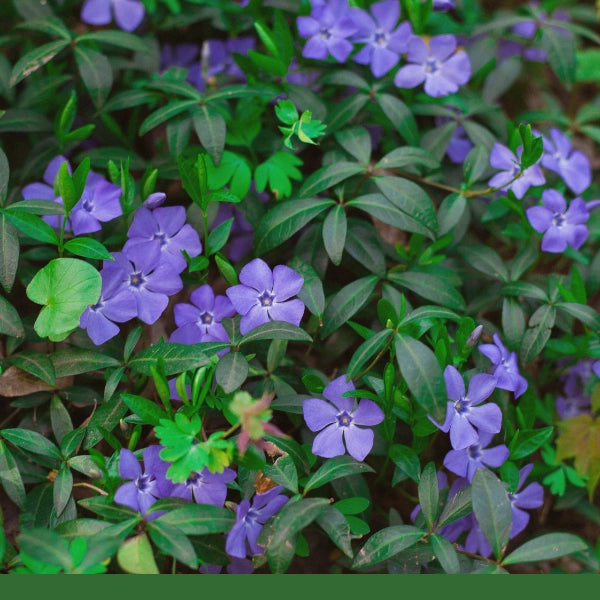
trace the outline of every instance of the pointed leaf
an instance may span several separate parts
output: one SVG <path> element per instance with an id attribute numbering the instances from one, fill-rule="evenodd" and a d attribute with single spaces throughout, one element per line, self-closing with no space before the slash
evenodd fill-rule
<path id="1" fill-rule="evenodd" d="M 353 569 L 364 568 L 391 558 L 399 553 L 403 550 L 412 546 L 425 536 L 425 532 L 415 527 L 408 525 L 398 525 L 382 529 L 371 536 L 355 557 L 352 567 Z"/>

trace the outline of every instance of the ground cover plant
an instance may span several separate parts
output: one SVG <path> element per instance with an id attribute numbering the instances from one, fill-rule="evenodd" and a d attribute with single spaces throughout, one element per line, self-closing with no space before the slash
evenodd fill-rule
<path id="1" fill-rule="evenodd" d="M 573 1 L 370 0 L 13 0 L 0 5 L 0 523 L 0 569 L 5 573 L 597 573 L 599 568 L 600 397 L 600 184 L 600 56 L 597 5 Z"/>

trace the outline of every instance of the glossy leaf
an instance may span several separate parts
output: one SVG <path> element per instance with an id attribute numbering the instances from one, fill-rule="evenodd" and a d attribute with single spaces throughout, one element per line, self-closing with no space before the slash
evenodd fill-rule
<path id="1" fill-rule="evenodd" d="M 364 568 L 391 558 L 398 554 L 403 550 L 412 546 L 425 536 L 425 532 L 417 528 L 410 525 L 399 525 L 388 527 L 379 531 L 370 537 L 358 553 L 352 565 L 352 569 Z"/>
<path id="2" fill-rule="evenodd" d="M 326 460 L 313 475 L 309 478 L 304 487 L 305 494 L 310 490 L 315 489 L 337 479 L 360 473 L 373 472 L 373 469 L 365 463 L 359 462 L 347 455 L 343 455 Z"/>

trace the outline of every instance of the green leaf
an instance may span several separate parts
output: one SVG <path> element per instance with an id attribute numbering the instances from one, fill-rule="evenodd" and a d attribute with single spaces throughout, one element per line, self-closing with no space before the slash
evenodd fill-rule
<path id="1" fill-rule="evenodd" d="M 374 178 L 374 182 L 387 199 L 399 210 L 406 214 L 409 218 L 417 223 L 425 230 L 425 234 L 433 240 L 438 226 L 434 205 L 430 198 L 420 186 L 408 180 L 397 177 L 387 176 L 379 176 Z"/>
<path id="2" fill-rule="evenodd" d="M 0 482 L 7 495 L 22 511 L 25 507 L 26 493 L 22 477 L 17 464 L 9 449 L 6 445 L 4 441 L 0 438 Z"/>
<path id="3" fill-rule="evenodd" d="M 174 526 L 166 524 L 159 520 L 155 520 L 148 523 L 148 533 L 153 543 L 165 554 L 181 562 L 192 569 L 197 569 L 198 565 L 198 559 L 195 551 L 191 543 L 185 534 L 178 528 Z"/>
<path id="4" fill-rule="evenodd" d="M 289 456 L 280 456 L 273 465 L 267 464 L 263 469 L 263 473 L 273 481 L 279 485 L 283 485 L 287 489 L 294 493 L 298 493 L 298 477 L 296 467 L 293 459 Z"/>
<path id="5" fill-rule="evenodd" d="M 4 113 L 0 113 L 0 132 L 39 132 L 52 130 L 52 123 L 43 115 L 33 110 L 21 109 L 7 109 Z"/>
<path id="6" fill-rule="evenodd" d="M 221 250 L 228 240 L 230 235 L 231 229 L 235 219 L 233 217 L 220 224 L 211 231 L 208 237 L 207 248 L 205 252 L 209 256 Z"/>
<path id="7" fill-rule="evenodd" d="M 310 490 L 318 488 L 325 484 L 337 479 L 360 473 L 369 472 L 373 472 L 373 469 L 365 463 L 357 461 L 351 457 L 346 455 L 336 457 L 326 460 L 319 468 L 309 479 L 306 483 L 304 489 L 304 495 Z"/>
<path id="8" fill-rule="evenodd" d="M 5 210 L 3 214 L 17 229 L 27 236 L 41 242 L 57 245 L 59 240 L 55 230 L 38 216 L 19 209 Z"/>
<path id="9" fill-rule="evenodd" d="M 509 446 L 511 460 L 518 460 L 530 455 L 544 445 L 551 438 L 555 427 L 549 426 L 533 430 L 519 431 Z"/>
<path id="10" fill-rule="evenodd" d="M 119 549 L 117 553 L 117 560 L 119 565 L 125 572 L 133 574 L 160 574 L 155 561 L 151 545 L 146 534 L 142 533 L 133 538 L 128 539 Z"/>
<path id="11" fill-rule="evenodd" d="M 351 560 L 354 555 L 351 542 L 351 535 L 350 528 L 345 516 L 335 506 L 325 506 L 322 512 L 316 521 L 317 523 L 325 532 L 340 550 Z"/>
<path id="12" fill-rule="evenodd" d="M 169 102 L 168 104 L 150 114 L 142 123 L 139 130 L 139 135 L 142 136 L 166 121 L 170 120 L 181 113 L 197 106 L 197 100 L 178 100 Z"/>
<path id="13" fill-rule="evenodd" d="M 63 248 L 75 255 L 97 260 L 115 260 L 110 253 L 102 243 L 90 237 L 77 237 L 67 241 Z"/>
<path id="14" fill-rule="evenodd" d="M 224 149 L 226 133 L 226 124 L 224 119 L 220 113 L 207 105 L 201 105 L 191 113 L 194 128 L 202 145 L 211 157 L 215 165 L 219 164 Z"/>
<path id="15" fill-rule="evenodd" d="M 441 368 L 432 350 L 420 341 L 408 336 L 398 333 L 395 337 L 395 346 L 396 358 L 402 375 L 419 405 L 438 422 L 443 422 L 445 415 L 447 396 Z"/>
<path id="16" fill-rule="evenodd" d="M 97 410 L 93 414 L 88 424 L 88 428 L 83 446 L 86 450 L 92 447 L 102 439 L 100 428 L 111 431 L 118 425 L 120 420 L 124 417 L 127 411 L 127 407 L 118 396 L 114 396 L 113 398 L 101 404 Z"/>
<path id="17" fill-rule="evenodd" d="M 373 226 L 363 220 L 358 221 L 355 217 L 349 221 L 344 250 L 366 269 L 372 273 L 382 278 L 386 276 L 386 261 L 383 250 L 380 244 L 378 234 Z"/>
<path id="18" fill-rule="evenodd" d="M 333 105 L 327 115 L 327 125 L 328 131 L 332 132 L 343 126 L 356 116 L 367 103 L 370 97 L 365 93 L 354 93 L 345 98 L 338 103 Z"/>
<path id="19" fill-rule="evenodd" d="M 364 568 L 391 558 L 403 550 L 412 546 L 425 536 L 425 532 L 415 527 L 408 525 L 398 525 L 385 528 L 372 535 L 358 553 L 352 565 L 352 569 Z"/>
<path id="20" fill-rule="evenodd" d="M 0 205 L 4 205 L 7 195 L 9 178 L 10 174 L 10 169 L 7 157 L 3 150 L 0 147 Z"/>
<path id="21" fill-rule="evenodd" d="M 600 332 L 600 314 L 590 306 L 573 302 L 559 302 L 553 305 L 554 307 L 564 311 L 577 319 L 584 324 L 591 328 L 596 333 Z"/>
<path id="22" fill-rule="evenodd" d="M 396 96 L 389 94 L 379 94 L 375 97 L 381 108 L 394 127 L 410 146 L 419 146 L 419 135 L 417 123 L 410 109 L 400 100 Z"/>
<path id="23" fill-rule="evenodd" d="M 462 258 L 472 267 L 482 273 L 488 276 L 499 279 L 504 282 L 508 282 L 510 278 L 508 270 L 504 262 L 497 252 L 488 246 L 480 244 L 464 244 L 459 247 L 458 251 Z"/>
<path id="24" fill-rule="evenodd" d="M 456 574 L 460 573 L 460 566 L 457 553 L 452 543 L 440 534 L 433 533 L 429 538 L 435 557 L 440 563 L 445 572 L 449 574 Z"/>
<path id="25" fill-rule="evenodd" d="M 191 345 L 160 342 L 142 350 L 129 360 L 128 364 L 133 371 L 146 375 L 151 375 L 150 366 L 156 367 L 157 358 L 163 357 L 166 377 L 207 365 L 210 361 L 208 354 L 214 354 L 228 347 L 226 343 L 196 344 Z"/>
<path id="26" fill-rule="evenodd" d="M 64 464 L 62 465 L 57 474 L 53 486 L 53 496 L 54 506 L 57 516 L 61 515 L 65 509 L 71 497 L 73 486 L 73 476 L 68 466 Z"/>
<path id="27" fill-rule="evenodd" d="M 393 332 L 390 328 L 378 332 L 366 340 L 354 351 L 346 372 L 347 377 L 353 378 L 358 374 L 365 364 L 369 360 L 386 345 Z"/>
<path id="28" fill-rule="evenodd" d="M 569 533 L 549 533 L 530 540 L 526 542 L 507 556 L 502 562 L 502 565 L 506 565 L 527 562 L 534 562 L 550 560 L 578 552 L 585 551 L 588 546 L 580 537 Z"/>
<path id="29" fill-rule="evenodd" d="M 411 448 L 402 444 L 393 444 L 389 450 L 389 456 L 399 470 L 415 482 L 418 483 L 420 478 L 421 468 L 418 456 L 414 449 Z"/>
<path id="30" fill-rule="evenodd" d="M 14 445 L 27 451 L 57 460 L 61 460 L 61 454 L 56 445 L 39 433 L 35 431 L 21 428 L 10 428 L 1 430 L 2 437 Z"/>
<path id="31" fill-rule="evenodd" d="M 547 55 L 549 65 L 566 88 L 570 90 L 575 80 L 576 66 L 575 46 L 571 37 L 565 35 L 560 31 L 552 27 L 543 27 L 541 30 L 541 44 Z"/>
<path id="32" fill-rule="evenodd" d="M 80 75 L 87 90 L 96 108 L 101 107 L 107 98 L 113 83 L 113 74 L 111 65 L 105 55 L 84 46 L 78 45 L 74 47 L 74 53 Z"/>
<path id="33" fill-rule="evenodd" d="M 329 498 L 304 498 L 295 502 L 287 502 L 276 515 L 273 522 L 273 534 L 266 547 L 266 555 L 273 573 L 285 573 L 294 555 L 284 551 L 284 550 L 301 530 L 317 519 L 329 503 Z"/>
<path id="34" fill-rule="evenodd" d="M 454 495 L 448 499 L 438 519 L 437 525 L 438 529 L 463 517 L 471 513 L 472 511 L 472 491 L 471 486 L 469 486 L 460 490 Z"/>
<path id="35" fill-rule="evenodd" d="M 54 37 L 61 37 L 66 40 L 71 41 L 71 35 L 69 30 L 65 25 L 62 20 L 54 16 L 49 16 L 42 18 L 34 18 L 21 23 L 17 27 L 20 29 L 28 29 L 48 34 Z"/>
<path id="36" fill-rule="evenodd" d="M 494 103 L 510 89 L 518 78 L 522 70 L 522 56 L 513 56 L 513 57 L 501 60 L 487 76 L 484 83 L 482 93 L 482 99 L 489 104 Z"/>
<path id="37" fill-rule="evenodd" d="M 98 271 L 88 263 L 78 259 L 60 258 L 51 261 L 36 274 L 27 287 L 26 292 L 29 299 L 36 303 L 45 305 L 35 321 L 34 328 L 39 337 L 48 337 L 52 341 L 62 341 L 75 329 L 79 326 L 80 317 L 87 306 L 95 304 L 100 297 L 102 280 Z"/>
<path id="38" fill-rule="evenodd" d="M 449 309 L 437 306 L 423 305 L 405 315 L 401 322 L 402 325 L 413 322 L 432 319 L 439 319 L 460 321 L 461 317 Z"/>
<path id="39" fill-rule="evenodd" d="M 36 351 L 26 350 L 14 355 L 10 359 L 12 364 L 25 371 L 39 378 L 43 381 L 53 386 L 56 379 L 54 367 L 50 358 L 46 355 Z"/>
<path id="40" fill-rule="evenodd" d="M 231 511 L 223 507 L 201 504 L 192 504 L 173 509 L 158 518 L 157 521 L 171 526 L 175 526 L 187 535 L 192 535 L 197 536 L 215 533 L 221 533 L 229 531 L 235 522 L 235 514 Z"/>
<path id="41" fill-rule="evenodd" d="M 343 130 L 337 131 L 334 135 L 339 145 L 361 164 L 366 165 L 369 163 L 371 155 L 371 137 L 365 128 L 360 126 L 353 126 Z"/>
<path id="42" fill-rule="evenodd" d="M 54 369 L 57 378 L 71 376 L 120 365 L 119 361 L 108 355 L 93 350 L 89 350 L 82 348 L 62 348 L 54 353 L 50 356 Z"/>
<path id="43" fill-rule="evenodd" d="M 345 323 L 364 306 L 373 292 L 379 280 L 376 275 L 370 275 L 356 280 L 340 289 L 334 296 L 329 299 L 323 315 L 323 326 L 319 333 L 323 339 L 327 337 Z"/>
<path id="44" fill-rule="evenodd" d="M 436 302 L 451 309 L 459 310 L 461 311 L 465 309 L 465 300 L 452 284 L 432 273 L 428 273 L 413 271 L 406 271 L 404 272 L 392 272 L 388 274 L 388 279 L 392 282 L 410 290 L 422 297 Z"/>
<path id="45" fill-rule="evenodd" d="M 505 484 L 499 480 L 495 474 L 486 469 L 477 469 L 473 477 L 472 490 L 472 496 L 473 510 L 478 523 L 494 554 L 499 560 L 502 556 L 508 543 L 512 524 L 512 509 Z"/>
<path id="46" fill-rule="evenodd" d="M 502 286 L 500 290 L 501 295 L 506 296 L 522 296 L 546 302 L 550 301 L 545 291 L 536 285 L 528 282 L 520 281 L 513 281 Z"/>
<path id="47" fill-rule="evenodd" d="M 418 175 L 421 171 L 435 170 L 440 168 L 440 163 L 430 153 L 419 147 L 404 146 L 393 150 L 387 154 L 376 163 L 375 169 L 405 169 L 411 172 L 417 172 Z"/>
<path id="48" fill-rule="evenodd" d="M 25 337 L 25 333 L 22 322 L 17 311 L 4 297 L 0 296 L 0 334 L 3 334 L 15 337 Z"/>
<path id="49" fill-rule="evenodd" d="M 424 468 L 419 478 L 418 487 L 419 500 L 422 512 L 426 520 L 429 530 L 432 531 L 437 517 L 438 511 L 439 493 L 436 469 L 434 463 L 430 462 Z"/>
<path id="50" fill-rule="evenodd" d="M 301 200 L 291 200 L 277 205 L 268 212 L 259 223 L 254 236 L 257 255 L 262 255 L 287 241 L 296 233 L 327 208 L 336 204 L 333 200 L 320 198 L 309 198 Z"/>
<path id="51" fill-rule="evenodd" d="M 525 318 L 523 309 L 521 303 L 513 297 L 504 297 L 502 305 L 502 328 L 509 347 L 514 347 L 519 346 L 525 330 Z"/>
<path id="52" fill-rule="evenodd" d="M 321 316 L 325 306 L 325 300 L 322 282 L 317 273 L 312 266 L 295 256 L 289 266 L 299 273 L 304 278 L 304 284 L 297 297 L 304 302 L 308 310 L 314 315 Z"/>
<path id="53" fill-rule="evenodd" d="M 158 425 L 160 420 L 167 418 L 167 415 L 163 409 L 153 402 L 143 397 L 128 393 L 121 393 L 120 397 L 130 410 L 141 419 L 143 424 Z"/>
<path id="54" fill-rule="evenodd" d="M 217 364 L 215 371 L 215 378 L 218 385 L 220 385 L 225 393 L 229 393 L 234 391 L 241 387 L 248 377 L 249 366 L 246 357 L 240 352 L 236 352 L 232 351 L 222 356 Z"/>
<path id="55" fill-rule="evenodd" d="M 239 345 L 252 341 L 268 339 L 281 339 L 291 341 L 298 341 L 311 342 L 312 338 L 301 328 L 284 321 L 271 321 L 258 326 L 253 329 L 242 337 Z"/>
<path id="56" fill-rule="evenodd" d="M 555 319 L 556 313 L 555 307 L 550 305 L 542 305 L 530 318 L 529 324 L 530 326 L 525 332 L 522 339 L 520 350 L 520 358 L 523 363 L 527 364 L 533 360 L 543 349 L 551 334 Z"/>
<path id="57" fill-rule="evenodd" d="M 298 193 L 298 198 L 306 198 L 318 194 L 324 190 L 332 187 L 338 183 L 353 176 L 363 173 L 365 170 L 365 166 L 357 163 L 346 161 L 338 161 L 327 166 L 320 168 L 309 176 L 304 182 Z"/>
<path id="58" fill-rule="evenodd" d="M 48 563 L 59 566 L 67 572 L 70 571 L 73 565 L 73 560 L 69 551 L 67 542 L 63 539 L 55 532 L 50 530 L 39 528 L 22 531 L 18 539 L 19 548 L 21 553 L 33 559 L 42 563 Z"/>
<path id="59" fill-rule="evenodd" d="M 12 70 L 9 84 L 11 88 L 49 62 L 60 52 L 69 45 L 70 41 L 65 39 L 61 39 L 39 46 L 22 56 L 15 64 Z"/>
<path id="60" fill-rule="evenodd" d="M 277 152 L 255 168 L 254 178 L 257 191 L 262 192 L 266 189 L 267 184 L 277 200 L 291 196 L 292 191 L 292 185 L 291 180 L 301 180 L 303 176 L 297 167 L 303 164 L 302 160 L 295 155 L 289 152 Z"/>
<path id="61" fill-rule="evenodd" d="M 151 49 L 147 42 L 139 36 L 134 34 L 123 31 L 111 30 L 106 30 L 102 31 L 95 31 L 84 33 L 76 38 L 76 43 L 83 41 L 93 41 L 101 44 L 105 44 L 121 48 L 135 52 L 140 52 L 145 54 L 149 53 Z"/>
<path id="62" fill-rule="evenodd" d="M 345 211 L 343 206 L 338 204 L 329 212 L 324 220 L 322 234 L 325 248 L 334 265 L 339 265 L 341 262 L 346 240 L 347 226 L 347 220 Z"/>

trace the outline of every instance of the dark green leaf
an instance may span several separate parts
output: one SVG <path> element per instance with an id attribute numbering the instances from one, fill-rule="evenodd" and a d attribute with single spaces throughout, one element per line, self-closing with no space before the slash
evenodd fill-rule
<path id="1" fill-rule="evenodd" d="M 3 334 L 15 337 L 24 337 L 25 333 L 22 322 L 17 311 L 4 297 L 0 296 L 0 334 Z"/>
<path id="2" fill-rule="evenodd" d="M 324 221 L 322 231 L 324 246 L 332 262 L 336 265 L 340 265 L 346 240 L 347 226 L 347 220 L 345 211 L 343 206 L 338 204 L 328 213 Z"/>
<path id="3" fill-rule="evenodd" d="M 423 171 L 430 170 L 435 170 L 440 167 L 440 163 L 428 152 L 419 147 L 404 146 L 393 150 L 387 154 L 376 163 L 375 168 L 378 169 L 394 169 L 392 168 L 404 169 L 410 172 L 416 172 L 418 174 Z"/>
<path id="4" fill-rule="evenodd" d="M 421 470 L 420 461 L 415 450 L 402 444 L 394 444 L 390 447 L 389 454 L 390 458 L 401 472 L 417 483 L 419 482 Z"/>
<path id="5" fill-rule="evenodd" d="M 67 572 L 73 567 L 73 561 L 66 542 L 56 532 L 40 528 L 22 531 L 18 539 L 20 551 L 25 555 L 34 559 L 42 563 L 48 563 L 59 566 Z"/>
<path id="6" fill-rule="evenodd" d="M 438 511 L 439 494 L 437 476 L 435 465 L 432 461 L 424 467 L 419 479 L 418 488 L 419 500 L 422 512 L 425 518 L 430 531 L 432 530 L 437 517 Z"/>
<path id="7" fill-rule="evenodd" d="M 139 131 L 139 135 L 142 136 L 166 121 L 170 120 L 181 113 L 197 106 L 197 100 L 193 100 L 178 100 L 169 102 L 168 104 L 150 114 L 142 123 Z"/>
<path id="8" fill-rule="evenodd" d="M 150 366 L 156 367 L 157 360 L 161 357 L 164 361 L 165 375 L 169 376 L 207 365 L 210 361 L 209 356 L 227 348 L 228 344 L 221 343 L 207 344 L 195 344 L 191 345 L 161 342 L 150 346 L 142 350 L 129 360 L 128 364 L 133 371 L 146 375 L 151 375 Z"/>
<path id="9" fill-rule="evenodd" d="M 151 50 L 147 42 L 137 35 L 123 31 L 111 30 L 104 30 L 102 31 L 94 31 L 85 33 L 77 37 L 76 42 L 87 41 L 91 41 L 118 47 L 136 52 L 140 52 L 146 54 L 150 52 Z"/>
<path id="10" fill-rule="evenodd" d="M 310 489 L 315 489 L 338 478 L 347 477 L 354 474 L 368 472 L 373 472 L 373 469 L 365 463 L 357 461 L 351 457 L 346 455 L 336 457 L 326 460 L 319 468 L 309 479 L 305 485 L 304 490 L 305 495 Z"/>
<path id="11" fill-rule="evenodd" d="M 113 83 L 113 77 L 112 68 L 108 60 L 105 55 L 84 46 L 78 45 L 74 47 L 74 54 L 82 80 L 96 108 L 102 107 L 109 93 Z"/>
<path id="12" fill-rule="evenodd" d="M 399 99 L 395 95 L 387 94 L 378 94 L 376 98 L 383 111 L 394 127 L 402 136 L 409 146 L 419 146 L 419 135 L 416 121 L 409 108 Z"/>
<path id="13" fill-rule="evenodd" d="M 226 124 L 224 119 L 221 114 L 207 105 L 202 105 L 192 112 L 192 119 L 194 128 L 202 145 L 211 157 L 215 165 L 219 164 L 224 149 L 226 132 Z"/>
<path id="14" fill-rule="evenodd" d="M 554 304 L 555 308 L 562 310 L 574 317 L 584 324 L 589 327 L 595 332 L 600 332 L 600 315 L 592 307 L 574 302 L 559 302 Z"/>
<path id="15" fill-rule="evenodd" d="M 235 522 L 235 514 L 228 509 L 218 506 L 199 504 L 192 504 L 173 509 L 160 517 L 156 520 L 167 525 L 175 526 L 187 535 L 205 535 L 213 533 L 220 533 L 229 531 Z"/>
<path id="16" fill-rule="evenodd" d="M 387 278 L 392 282 L 410 290 L 422 297 L 436 302 L 451 309 L 460 310 L 465 310 L 465 302 L 462 296 L 452 284 L 434 274 L 412 271 L 404 272 L 390 272 Z"/>
<path id="17" fill-rule="evenodd" d="M 343 130 L 337 131 L 334 136 L 341 147 L 360 163 L 365 165 L 369 163 L 371 152 L 371 138 L 366 129 L 360 126 L 353 126 Z"/>
<path id="18" fill-rule="evenodd" d="M 546 443 L 552 436 L 554 429 L 551 425 L 540 429 L 525 431 L 519 431 L 518 435 L 514 441 L 510 443 L 510 458 L 513 460 L 518 460 L 530 455 Z"/>
<path id="19" fill-rule="evenodd" d="M 298 198 L 307 198 L 332 187 L 342 181 L 365 171 L 365 166 L 357 163 L 345 161 L 338 161 L 327 166 L 320 168 L 307 178 L 298 193 Z"/>
<path id="20" fill-rule="evenodd" d="M 190 568 L 196 569 L 198 565 L 198 559 L 191 543 L 185 534 L 179 528 L 165 523 L 159 520 L 153 520 L 148 525 L 148 532 L 151 540 L 163 553 L 181 562 Z"/>
<path id="21" fill-rule="evenodd" d="M 571 88 L 575 80 L 576 67 L 575 46 L 571 37 L 558 30 L 553 27 L 543 27 L 541 30 L 541 44 L 547 55 L 549 64 L 559 79 L 564 84 L 567 89 Z"/>
<path id="22" fill-rule="evenodd" d="M 14 445 L 27 451 L 53 459 L 60 460 L 61 454 L 57 447 L 48 439 L 36 431 L 20 428 L 1 429 L 1 436 Z"/>
<path id="23" fill-rule="evenodd" d="M 98 352 L 81 348 L 62 348 L 54 353 L 50 356 L 55 372 L 57 378 L 76 375 L 119 365 L 119 361 L 108 355 Z"/>
<path id="24" fill-rule="evenodd" d="M 4 441 L 0 439 L 0 482 L 7 495 L 19 508 L 24 509 L 26 494 L 21 474 L 14 458 L 10 452 Z"/>
<path id="25" fill-rule="evenodd" d="M 498 558 L 502 557 L 509 539 L 512 523 L 512 514 L 511 505 L 505 484 L 499 480 L 495 474 L 486 469 L 477 469 L 473 477 L 472 490 L 472 496 L 473 510 L 478 523 L 494 554 Z"/>
<path id="26" fill-rule="evenodd" d="M 395 345 L 396 357 L 401 373 L 407 384 L 409 389 L 423 409 L 438 422 L 443 422 L 445 415 L 447 396 L 441 368 L 432 350 L 420 341 L 402 334 L 395 334 Z"/>
<path id="27" fill-rule="evenodd" d="M 530 540 L 526 542 L 507 556 L 502 562 L 503 565 L 513 564 L 527 562 L 534 562 L 550 560 L 585 550 L 587 547 L 586 543 L 579 537 L 569 533 L 549 533 Z"/>
<path id="28" fill-rule="evenodd" d="M 550 305 L 542 305 L 531 317 L 529 323 L 529 327 L 523 336 L 520 351 L 520 358 L 523 363 L 527 364 L 533 360 L 543 349 L 551 334 L 556 315 L 556 309 Z"/>
<path id="29" fill-rule="evenodd" d="M 153 425 L 158 425 L 160 420 L 167 418 L 165 411 L 153 402 L 143 397 L 128 393 L 121 393 L 120 397 L 130 410 L 141 419 L 143 423 Z"/>
<path id="30" fill-rule="evenodd" d="M 240 345 L 254 340 L 273 339 L 280 339 L 292 341 L 298 341 L 311 342 L 312 338 L 301 328 L 289 323 L 282 321 L 270 321 L 259 326 L 253 329 L 241 338 Z"/>
<path id="31" fill-rule="evenodd" d="M 215 378 L 218 385 L 220 385 L 225 393 L 229 393 L 234 391 L 241 387 L 248 377 L 249 366 L 246 357 L 240 352 L 236 352 L 232 351 L 225 354 L 220 358 L 215 371 Z"/>
<path id="32" fill-rule="evenodd" d="M 68 466 L 64 465 L 59 469 L 53 487 L 53 493 L 54 507 L 57 515 L 60 516 L 65 509 L 69 500 L 71 497 L 73 486 L 73 476 Z"/>
<path id="33" fill-rule="evenodd" d="M 69 45 L 70 41 L 65 39 L 60 39 L 40 46 L 28 52 L 17 61 L 12 69 L 10 81 L 10 86 L 14 86 L 21 81 L 36 71 L 44 65 L 49 62 L 60 52 Z"/>
<path id="34" fill-rule="evenodd" d="M 471 486 L 469 486 L 460 490 L 450 498 L 447 501 L 441 512 L 437 525 L 438 529 L 463 517 L 471 513 L 472 511 L 472 493 Z"/>
<path id="35" fill-rule="evenodd" d="M 435 557 L 440 563 L 445 572 L 449 574 L 456 574 L 460 573 L 460 566 L 457 553 L 452 543 L 441 535 L 434 533 L 429 538 Z"/>
<path id="36" fill-rule="evenodd" d="M 497 252 L 488 246 L 480 244 L 467 244 L 459 246 L 458 250 L 463 259 L 474 268 L 484 274 L 501 280 L 507 283 L 510 279 L 507 267 L 502 259 Z"/>
<path id="37" fill-rule="evenodd" d="M 345 323 L 365 305 L 377 285 L 379 278 L 373 274 L 356 280 L 345 286 L 329 299 L 325 310 L 323 314 L 323 326 L 320 332 L 322 339 L 327 337 Z"/>
<path id="38" fill-rule="evenodd" d="M 102 243 L 90 237 L 76 237 L 66 242 L 64 248 L 75 255 L 87 258 L 101 260 L 114 260 L 111 254 Z"/>
<path id="39" fill-rule="evenodd" d="M 52 427 L 52 430 L 57 441 L 61 446 L 61 454 L 62 452 L 62 443 L 65 436 L 73 430 L 73 426 L 70 414 L 69 412 L 58 395 L 54 394 L 51 399 L 50 406 L 50 415 Z"/>
<path id="40" fill-rule="evenodd" d="M 391 558 L 403 550 L 412 546 L 425 536 L 425 532 L 415 527 L 408 525 L 398 525 L 385 528 L 379 531 L 369 538 L 369 539 L 357 554 L 352 565 L 352 569 L 364 568 Z"/>
<path id="41" fill-rule="evenodd" d="M 296 467 L 293 459 L 289 456 L 280 456 L 273 465 L 267 464 L 263 471 L 263 473 L 273 481 L 279 485 L 283 485 L 287 489 L 294 493 L 298 493 L 298 477 Z"/>
<path id="42" fill-rule="evenodd" d="M 336 508 L 332 506 L 325 506 L 321 514 L 315 522 L 319 525 L 336 545 L 348 558 L 352 559 L 354 555 L 351 543 L 351 537 L 350 528 L 344 515 Z"/>

